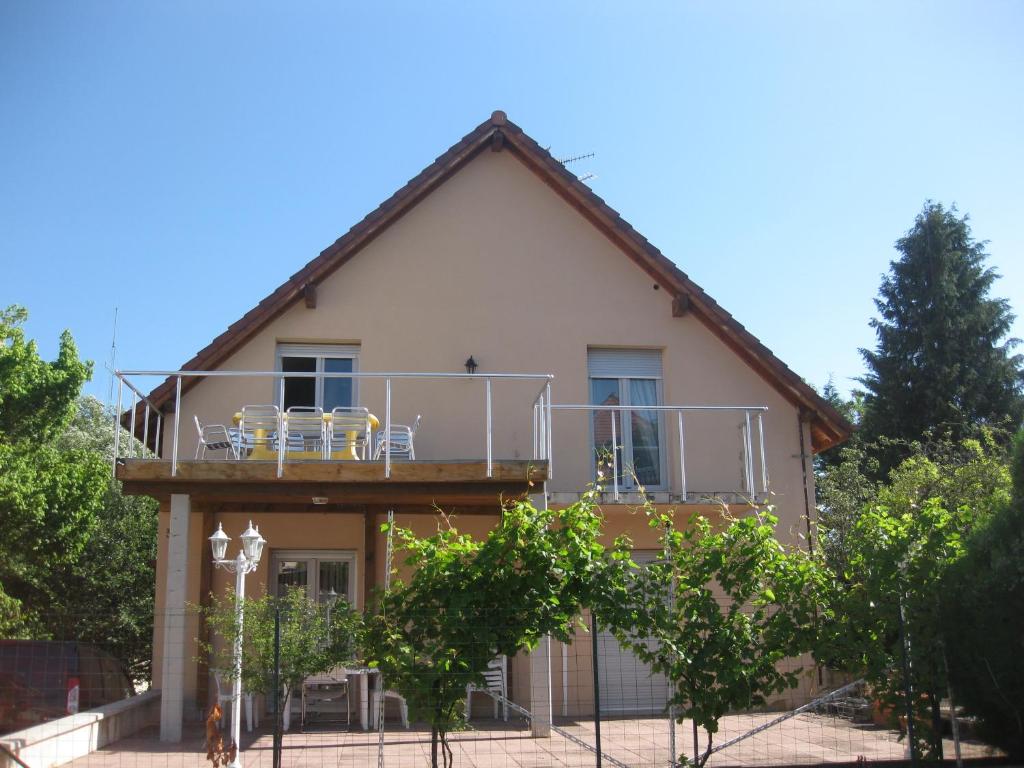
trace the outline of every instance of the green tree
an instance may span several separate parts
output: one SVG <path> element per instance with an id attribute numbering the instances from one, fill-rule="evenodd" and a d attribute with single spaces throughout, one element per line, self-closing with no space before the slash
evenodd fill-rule
<path id="1" fill-rule="evenodd" d="M 280 612 L 280 679 L 283 707 L 287 707 L 289 699 L 307 677 L 328 671 L 341 663 L 354 660 L 362 619 L 341 599 L 332 607 L 329 622 L 326 607 L 309 598 L 302 587 L 292 587 L 280 596 L 266 595 L 256 598 L 244 598 L 242 629 L 243 646 L 241 674 L 243 691 L 266 694 L 272 692 L 275 651 L 275 616 Z M 234 681 L 234 644 L 240 628 L 237 620 L 234 590 L 229 588 L 223 599 L 211 594 L 210 605 L 196 609 L 205 619 L 217 642 L 198 640 L 203 659 L 214 669 L 218 669 L 227 681 Z"/>
<path id="2" fill-rule="evenodd" d="M 859 428 L 863 418 L 864 406 L 864 392 L 857 390 L 853 391 L 850 398 L 843 398 L 831 376 L 819 393 L 822 397 L 856 428 L 850 438 L 845 443 L 814 455 L 814 468 L 817 476 L 821 476 L 845 460 L 842 455 L 843 448 L 862 449 L 863 445 Z"/>
<path id="3" fill-rule="evenodd" d="M 69 332 L 62 334 L 57 359 L 52 363 L 41 360 L 35 342 L 26 340 L 23 327 L 28 313 L 17 306 L 0 311 L 0 594 L 6 594 L 2 601 L 22 615 L 22 628 L 8 627 L 7 632 L 23 632 L 38 619 L 36 612 L 60 597 L 49 577 L 53 568 L 69 565 L 79 559 L 94 528 L 97 514 L 102 508 L 110 469 L 101 456 L 86 449 L 67 449 L 59 440 L 72 420 L 81 387 L 90 376 L 91 364 L 81 361 Z"/>
<path id="4" fill-rule="evenodd" d="M 971 714 L 980 719 L 980 729 L 985 737 L 1019 761 L 1024 755 L 1024 656 L 1024 430 L 1016 434 L 1013 458 L 1013 500 L 999 509 L 967 539 L 965 556 L 951 567 L 943 584 L 941 605 L 950 678 L 958 704 L 963 704 Z"/>
<path id="5" fill-rule="evenodd" d="M 895 244 L 901 258 L 892 261 L 875 302 L 880 316 L 870 322 L 878 337 L 875 350 L 861 350 L 869 372 L 860 380 L 866 389 L 863 429 L 865 443 L 879 460 L 878 479 L 884 478 L 908 453 L 907 445 L 933 435 L 958 441 L 973 434 L 973 427 L 982 424 L 1014 432 L 1024 416 L 1022 357 L 1011 353 L 1018 340 L 1005 338 L 1014 319 L 1007 300 L 989 296 L 998 274 L 986 264 L 985 243 L 973 240 L 967 217 L 930 200 L 916 219 L 914 227 Z"/>
<path id="6" fill-rule="evenodd" d="M 689 718 L 707 733 L 707 749 L 694 763 L 702 767 L 709 759 L 721 718 L 731 711 L 763 705 L 767 696 L 796 686 L 801 669 L 781 669 L 779 663 L 815 649 L 818 605 L 822 605 L 827 576 L 810 555 L 801 549 L 784 547 L 776 537 L 777 519 L 767 510 L 734 520 L 724 514 L 724 525 L 717 525 L 702 515 L 693 515 L 683 529 L 676 528 L 671 514 L 660 514 L 648 509 L 651 525 L 660 531 L 664 559 L 641 567 L 629 562 L 629 578 L 616 580 L 598 610 L 599 620 L 656 672 L 665 673 L 671 684 L 669 703 L 680 723 Z M 691 763 L 687 755 L 680 755 L 680 763 Z"/>
<path id="7" fill-rule="evenodd" d="M 61 440 L 62 450 L 101 456 L 104 464 L 105 490 L 102 504 L 95 514 L 96 523 L 80 554 L 72 563 L 55 567 L 51 571 L 49 592 L 57 597 L 45 613 L 51 632 L 99 645 L 122 661 L 134 681 L 151 680 L 151 670 L 157 536 L 158 504 L 153 498 L 122 495 L 120 482 L 112 477 L 109 469 L 113 456 L 113 412 L 93 397 L 79 398 L 76 413 Z M 135 443 L 135 456 L 148 454 L 139 441 Z M 133 439 L 124 431 L 121 436 L 122 444 Z"/>
<path id="8" fill-rule="evenodd" d="M 398 583 L 381 596 L 367 623 L 365 646 L 369 663 L 380 668 L 386 687 L 398 690 L 408 703 L 411 716 L 430 723 L 432 736 L 431 765 L 437 768 L 439 748 L 444 766 L 451 766 L 452 753 L 447 741 L 448 733 L 464 725 L 462 706 L 467 683 L 482 684 L 488 662 L 500 655 L 513 656 L 523 649 L 533 649 L 546 634 L 568 642 L 581 606 L 590 603 L 601 586 L 608 552 L 598 543 L 601 521 L 592 490 L 576 503 L 558 511 L 538 510 L 526 500 L 506 504 L 500 523 L 481 541 L 459 532 L 447 519 L 435 535 L 421 539 L 410 531 L 396 528 L 394 534 L 407 555 L 404 564 L 414 570 L 407 583 Z"/>
<path id="9" fill-rule="evenodd" d="M 946 628 L 939 610 L 947 571 L 964 555 L 964 538 L 1009 499 L 1009 475 L 999 453 L 986 452 L 978 441 L 966 441 L 941 462 L 927 457 L 920 451 L 892 472 L 889 483 L 879 487 L 872 501 L 860 512 L 851 528 L 845 533 L 843 571 L 837 571 L 818 656 L 829 663 L 866 676 L 883 705 L 902 715 L 906 710 L 907 679 L 903 673 L 903 653 L 906 646 L 910 663 L 918 747 L 931 757 L 941 756 L 939 733 L 939 702 L 947 690 L 943 645 Z"/>

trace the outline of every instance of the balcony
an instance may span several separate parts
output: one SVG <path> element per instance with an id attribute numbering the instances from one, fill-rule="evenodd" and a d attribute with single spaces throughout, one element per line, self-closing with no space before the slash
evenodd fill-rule
<path id="1" fill-rule="evenodd" d="M 553 403 L 553 375 L 510 373 L 218 371 L 118 371 L 117 413 L 128 434 L 115 430 L 114 473 L 130 493 L 202 493 L 212 498 L 333 504 L 343 494 L 347 503 L 392 503 L 399 492 L 427 503 L 479 503 L 545 489 L 553 502 L 568 502 L 597 479 L 609 502 L 634 503 L 644 498 L 673 503 L 706 503 L 710 496 L 732 502 L 764 500 L 770 490 L 762 406 L 633 405 Z M 364 428 L 350 426 L 355 413 L 366 419 Z"/>
<path id="2" fill-rule="evenodd" d="M 547 445 L 541 438 L 541 419 L 550 417 L 550 374 L 499 374 L 239 371 L 116 371 L 118 398 L 116 411 L 133 439 L 122 439 L 122 430 L 115 431 L 114 472 L 129 492 L 157 495 L 176 492 L 205 495 L 221 499 L 252 499 L 333 504 L 343 483 L 345 503 L 392 502 L 400 495 L 427 503 L 444 503 L 457 497 L 460 503 L 491 503 L 500 495 L 519 495 L 548 479 Z"/>

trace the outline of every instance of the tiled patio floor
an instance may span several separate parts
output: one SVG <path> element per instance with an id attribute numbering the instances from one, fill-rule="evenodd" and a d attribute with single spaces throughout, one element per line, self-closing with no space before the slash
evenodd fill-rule
<path id="1" fill-rule="evenodd" d="M 904 758 L 904 746 L 893 732 L 832 717 L 806 714 L 791 719 L 714 755 L 708 766 L 760 766 L 854 762 L 862 755 L 867 761 Z M 474 721 L 474 729 L 450 735 L 455 768 L 590 768 L 596 764 L 593 753 L 554 732 L 550 738 L 532 738 L 525 722 L 503 723 L 485 720 Z M 359 768 L 378 765 L 378 735 L 374 732 L 336 730 L 324 726 L 305 733 L 287 733 L 284 740 L 283 768 Z M 70 768 L 208 768 L 201 730 L 189 730 L 180 744 L 162 744 L 153 728 L 70 763 Z M 670 759 L 669 725 L 663 718 L 613 719 L 602 723 L 602 749 L 607 756 L 630 767 L 669 766 Z M 409 731 L 390 724 L 384 735 L 384 765 L 418 768 L 430 765 L 430 732 L 414 725 Z M 243 737 L 243 763 L 246 768 L 272 768 L 272 737 L 266 732 Z M 720 744 L 773 718 L 771 714 L 753 714 L 727 717 L 715 741 Z M 595 740 L 593 722 L 566 721 L 558 727 L 593 746 Z M 676 750 L 692 754 L 693 738 L 691 729 L 676 726 Z M 965 758 L 989 756 L 985 746 L 968 742 L 963 749 Z M 947 742 L 947 757 L 953 754 L 952 742 Z M 614 760 L 605 760 L 605 768 L 614 768 Z"/>

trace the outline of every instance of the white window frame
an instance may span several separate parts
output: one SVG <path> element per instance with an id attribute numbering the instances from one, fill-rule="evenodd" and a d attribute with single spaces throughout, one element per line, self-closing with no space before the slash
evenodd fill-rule
<path id="1" fill-rule="evenodd" d="M 325 371 L 325 359 L 352 359 L 352 373 L 358 372 L 358 365 L 360 346 L 355 344 L 346 345 L 279 343 L 276 348 L 275 357 L 275 371 L 281 372 L 284 357 L 297 357 L 314 358 L 316 362 L 314 405 L 322 408 L 324 400 L 324 379 L 322 375 Z M 272 402 L 283 408 L 281 382 L 280 378 L 273 381 L 274 390 Z M 359 378 L 352 378 L 352 407 L 358 406 L 359 401 Z"/>
<path id="2" fill-rule="evenodd" d="M 356 550 L 274 550 L 271 554 L 271 572 L 269 581 L 272 594 L 278 595 L 278 578 L 280 563 L 284 561 L 303 561 L 307 563 L 308 582 L 306 586 L 307 596 L 319 602 L 319 566 L 321 561 L 343 562 L 349 564 L 349 575 L 348 594 L 343 596 L 354 609 L 356 605 L 357 585 L 358 573 Z"/>
<path id="3" fill-rule="evenodd" d="M 604 375 L 591 373 L 588 360 L 587 394 L 588 402 L 592 400 L 592 381 L 596 379 L 603 380 L 614 380 L 618 382 L 620 406 L 631 406 L 629 381 L 634 380 L 646 380 L 655 382 L 656 390 L 656 406 L 663 405 L 663 376 L 640 373 L 625 375 Z M 624 429 L 622 415 L 628 411 L 615 411 L 617 439 L 622 447 L 622 465 L 619 470 L 622 475 L 621 490 L 636 490 L 636 485 L 632 476 L 624 474 L 624 466 L 633 464 L 632 428 Z M 667 476 L 666 437 L 664 412 L 656 410 L 659 468 L 659 484 L 645 486 L 645 490 L 654 491 L 667 491 L 670 484 Z M 596 482 L 596 468 L 593 455 L 594 449 L 594 415 L 599 412 L 595 410 L 591 414 L 588 426 L 590 459 L 592 480 Z M 603 349 L 614 351 L 614 348 L 588 347 L 588 354 Z M 624 354 L 628 354 L 629 349 L 623 349 Z M 657 350 L 659 355 L 659 368 L 661 350 Z M 635 410 L 645 410 L 642 406 Z"/>

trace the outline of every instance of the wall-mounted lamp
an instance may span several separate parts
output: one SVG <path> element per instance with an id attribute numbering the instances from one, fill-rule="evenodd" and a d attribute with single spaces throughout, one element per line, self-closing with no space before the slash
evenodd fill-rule
<path id="1" fill-rule="evenodd" d="M 472 355 L 464 363 L 466 370 L 468 374 L 474 374 L 476 371 L 478 366 Z"/>

